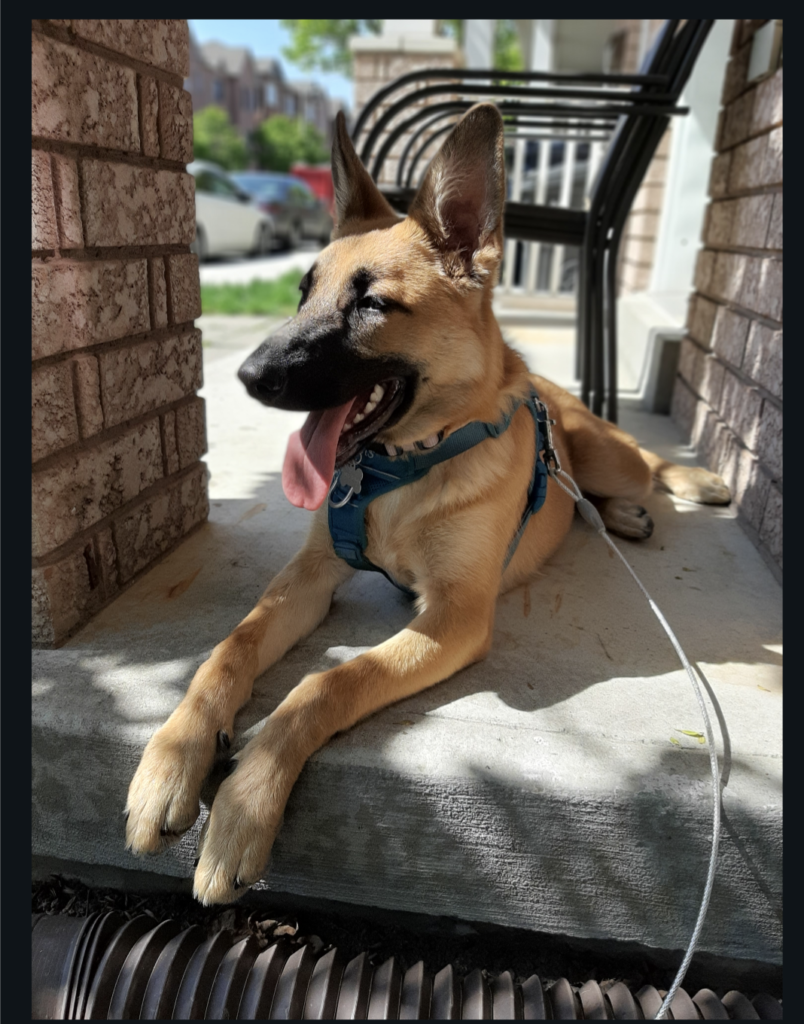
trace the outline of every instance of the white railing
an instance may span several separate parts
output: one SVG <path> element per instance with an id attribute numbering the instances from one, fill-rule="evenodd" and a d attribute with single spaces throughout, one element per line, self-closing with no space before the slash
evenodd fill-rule
<path id="1" fill-rule="evenodd" d="M 598 141 L 514 139 L 507 148 L 509 163 L 509 201 L 568 208 L 584 209 L 606 145 Z M 501 280 L 496 292 L 501 295 L 527 295 L 571 298 L 577 285 L 578 254 L 575 248 L 536 242 L 524 242 L 512 239 L 506 242 Z"/>

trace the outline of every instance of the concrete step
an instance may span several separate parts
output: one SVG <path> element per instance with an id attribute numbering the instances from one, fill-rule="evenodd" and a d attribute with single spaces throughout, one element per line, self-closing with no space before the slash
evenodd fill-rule
<path id="1" fill-rule="evenodd" d="M 668 642 L 629 576 L 581 521 L 541 577 L 500 599 L 490 657 L 433 689 L 387 709 L 332 741 L 308 763 L 294 791 L 262 888 L 314 898 L 504 924 L 580 938 L 629 940 L 668 950 L 685 947 L 693 927 L 706 873 L 712 810 L 707 747 L 685 732 L 703 732 L 696 700 Z M 234 373 L 255 339 L 226 354 L 206 367 L 211 519 L 60 650 L 33 652 L 33 853 L 40 856 L 189 878 L 205 807 L 195 829 L 165 855 L 142 862 L 125 853 L 123 811 L 128 785 L 147 739 L 177 705 L 198 665 L 247 612 L 305 536 L 309 515 L 284 501 L 279 475 L 287 435 L 304 417 L 268 410 L 247 399 Z M 730 730 L 731 747 L 725 760 L 724 829 L 719 870 L 701 948 L 719 956 L 781 962 L 781 590 L 728 508 L 699 507 L 656 492 L 646 503 L 657 527 L 645 543 L 618 542 L 709 684 Z M 343 586 L 324 625 L 256 683 L 254 700 L 238 715 L 236 744 L 244 744 L 302 675 L 343 661 L 389 637 L 412 618 L 408 601 L 378 574 L 363 573 Z M 626 410 L 623 425 L 647 445 L 680 461 L 692 461 L 668 419 Z"/>

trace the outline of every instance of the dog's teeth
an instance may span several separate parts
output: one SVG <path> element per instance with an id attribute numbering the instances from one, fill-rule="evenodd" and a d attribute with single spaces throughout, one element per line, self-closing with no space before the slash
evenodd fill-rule
<path id="1" fill-rule="evenodd" d="M 371 402 L 378 403 L 384 394 L 384 386 L 377 384 L 371 394 Z"/>
<path id="2" fill-rule="evenodd" d="M 368 414 L 372 412 L 376 407 L 376 401 L 371 400 L 365 407 L 364 410 L 364 414 Z"/>
<path id="3" fill-rule="evenodd" d="M 359 413 L 355 415 L 354 419 L 354 423 L 357 423 L 361 421 L 365 418 L 363 413 Z"/>

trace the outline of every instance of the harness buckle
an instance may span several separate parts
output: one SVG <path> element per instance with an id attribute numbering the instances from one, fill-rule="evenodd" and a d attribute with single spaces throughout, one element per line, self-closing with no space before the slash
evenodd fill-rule
<path id="1" fill-rule="evenodd" d="M 328 503 L 331 508 L 340 508 L 348 504 L 353 496 L 361 493 L 363 476 L 363 471 L 358 467 L 363 457 L 361 452 L 356 458 L 347 463 L 335 474 L 328 496 Z M 332 501 L 332 494 L 336 487 L 348 487 L 348 494 L 339 502 Z"/>
<path id="2" fill-rule="evenodd" d="M 541 399 L 535 398 L 535 405 L 544 418 L 540 420 L 544 425 L 544 431 L 546 438 L 544 449 L 544 459 L 549 471 L 551 462 L 555 472 L 561 472 L 561 467 L 560 462 L 556 451 L 553 445 L 552 428 L 556 421 L 550 418 L 548 408 Z"/>

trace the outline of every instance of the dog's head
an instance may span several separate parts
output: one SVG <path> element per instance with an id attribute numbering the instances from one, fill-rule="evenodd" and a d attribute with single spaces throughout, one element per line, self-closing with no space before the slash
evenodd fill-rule
<path id="1" fill-rule="evenodd" d="M 250 394 L 265 404 L 285 409 L 311 411 L 303 429 L 291 438 L 283 472 L 284 491 L 293 504 L 316 509 L 327 495 L 333 472 L 373 441 L 401 446 L 459 426 L 472 419 L 494 417 L 503 373 L 503 343 L 491 311 L 491 297 L 502 255 L 502 215 L 505 196 L 502 119 L 493 104 L 479 104 L 466 113 L 432 161 L 407 216 L 401 220 L 386 201 L 355 153 L 342 114 L 338 115 L 332 158 L 337 218 L 331 241 L 301 282 L 298 314 L 254 352 L 238 371 Z"/>

